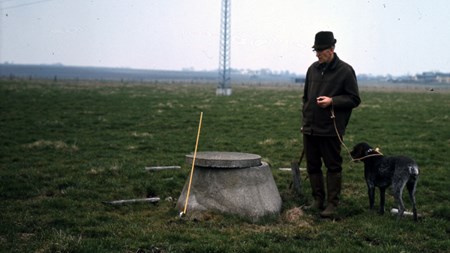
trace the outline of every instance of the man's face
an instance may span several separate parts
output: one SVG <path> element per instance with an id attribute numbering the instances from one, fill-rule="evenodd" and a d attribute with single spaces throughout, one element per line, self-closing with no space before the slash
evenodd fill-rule
<path id="1" fill-rule="evenodd" d="M 316 56 L 318 59 L 319 63 L 327 63 L 331 62 L 332 59 L 334 54 L 334 49 L 332 48 L 327 48 L 329 49 L 320 50 L 316 50 Z"/>

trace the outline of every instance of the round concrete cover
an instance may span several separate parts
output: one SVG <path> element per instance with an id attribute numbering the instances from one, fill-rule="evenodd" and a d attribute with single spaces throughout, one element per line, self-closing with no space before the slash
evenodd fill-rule
<path id="1" fill-rule="evenodd" d="M 235 152 L 221 152 L 213 151 L 211 152 L 198 152 L 196 155 L 195 166 L 211 168 L 243 168 L 261 166 L 261 156 L 254 154 Z M 186 164 L 192 164 L 193 156 L 195 155 L 191 154 L 186 156 Z"/>

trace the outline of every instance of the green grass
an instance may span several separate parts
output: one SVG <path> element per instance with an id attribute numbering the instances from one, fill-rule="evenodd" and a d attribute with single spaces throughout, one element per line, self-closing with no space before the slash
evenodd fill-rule
<path id="1" fill-rule="evenodd" d="M 423 216 L 417 224 L 409 216 L 398 222 L 389 214 L 381 216 L 367 209 L 368 202 L 362 164 L 351 164 L 345 152 L 343 197 L 337 220 L 321 220 L 316 213 L 308 212 L 297 220 L 289 221 L 283 217 L 289 209 L 300 206 L 310 199 L 309 183 L 304 181 L 305 198 L 298 199 L 290 188 L 291 174 L 277 169 L 290 166 L 291 160 L 297 158 L 302 148 L 302 137 L 299 131 L 302 89 L 294 88 L 234 87 L 231 97 L 215 97 L 215 85 L 200 85 L 93 83 L 68 83 L 0 81 L 0 252 L 135 252 L 139 249 L 149 252 L 276 252 L 450 252 L 449 154 L 450 142 L 450 93 L 361 91 L 362 103 L 354 112 L 344 140 L 349 148 L 361 141 L 367 141 L 387 155 L 404 154 L 415 158 L 422 169 L 416 194 L 419 213 Z M 175 203 L 189 174 L 190 165 L 184 163 L 184 156 L 194 151 L 200 111 L 204 113 L 198 151 L 233 151 L 259 154 L 270 164 L 283 201 L 282 217 L 267 220 L 254 224 L 235 216 L 212 213 L 206 221 L 179 220 Z M 162 200 L 156 204 L 104 205 L 103 201 L 148 197 L 159 196 Z M 173 171 L 145 172 L 144 166 L 181 165 L 183 170 Z M 393 205 L 392 196 L 387 195 L 387 208 Z M 405 194 L 405 205 L 410 209 L 410 203 Z"/>

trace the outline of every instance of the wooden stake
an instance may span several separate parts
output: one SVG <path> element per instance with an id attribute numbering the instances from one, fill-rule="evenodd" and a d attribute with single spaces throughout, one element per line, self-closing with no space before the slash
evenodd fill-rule
<path id="1" fill-rule="evenodd" d="M 158 197 L 154 197 L 152 198 L 131 199 L 121 200 L 110 201 L 108 202 L 109 201 L 102 202 L 106 204 L 119 205 L 129 203 L 144 202 L 148 202 L 152 203 L 160 201 L 160 198 Z"/>
<path id="2" fill-rule="evenodd" d="M 200 114 L 200 117 L 198 131 L 197 135 L 195 148 L 192 163 L 190 177 L 186 198 L 184 209 L 182 213 L 180 213 L 180 217 L 184 214 L 186 214 L 187 208 L 190 192 L 192 181 L 194 171 L 195 163 L 196 158 L 197 150 L 199 139 L 201 129 L 203 113 L 202 111 Z"/>
<path id="3" fill-rule="evenodd" d="M 155 171 L 166 170 L 170 170 L 181 169 L 181 167 L 179 166 L 157 166 L 153 167 L 145 167 L 144 169 L 148 171 Z"/>

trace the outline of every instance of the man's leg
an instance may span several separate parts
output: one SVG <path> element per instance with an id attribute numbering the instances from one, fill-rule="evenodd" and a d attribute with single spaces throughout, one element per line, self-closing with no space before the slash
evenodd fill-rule
<path id="1" fill-rule="evenodd" d="M 327 188 L 327 206 L 323 212 L 321 212 L 321 217 L 330 217 L 334 215 L 339 204 L 342 185 L 342 158 L 340 154 L 341 150 L 341 143 L 337 137 L 324 137 L 325 141 L 322 141 L 323 145 L 321 147 L 322 152 L 325 165 L 327 168 L 327 176 L 326 180 Z"/>
<path id="2" fill-rule="evenodd" d="M 325 199 L 324 181 L 322 172 L 321 167 L 322 165 L 320 149 L 318 143 L 317 137 L 312 136 L 308 135 L 303 135 L 305 153 L 307 164 L 307 170 L 310 182 L 312 193 L 313 198 L 313 202 L 308 206 L 304 209 L 323 209 L 324 197 Z"/>

